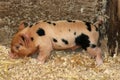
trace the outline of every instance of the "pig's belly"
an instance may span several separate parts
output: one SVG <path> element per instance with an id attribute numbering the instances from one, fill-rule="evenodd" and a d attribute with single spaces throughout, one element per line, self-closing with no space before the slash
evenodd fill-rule
<path id="1" fill-rule="evenodd" d="M 75 43 L 69 44 L 62 44 L 56 43 L 58 44 L 54 43 L 53 45 L 53 49 L 59 49 L 57 50 L 61 49 L 59 50 L 64 49 L 71 49 L 77 46 L 76 45 Z"/>
<path id="2" fill-rule="evenodd" d="M 61 33 L 58 35 L 59 34 L 55 35 L 52 35 L 52 41 L 53 49 L 70 49 L 76 46 L 75 39 L 75 35 L 74 37 L 73 33 L 68 33 L 70 34 L 64 35 L 67 33 Z M 54 37 L 56 38 L 53 38 Z"/>

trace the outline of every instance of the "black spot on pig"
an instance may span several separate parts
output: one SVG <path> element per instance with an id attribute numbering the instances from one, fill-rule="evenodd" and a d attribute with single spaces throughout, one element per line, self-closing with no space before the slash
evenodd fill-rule
<path id="1" fill-rule="evenodd" d="M 91 44 L 91 48 L 95 48 L 97 46 L 95 44 Z"/>
<path id="2" fill-rule="evenodd" d="M 36 22 L 35 25 L 39 24 L 39 22 Z"/>
<path id="3" fill-rule="evenodd" d="M 80 35 L 75 38 L 75 41 L 76 45 L 80 46 L 84 49 L 87 50 L 87 47 L 91 46 L 90 45 L 89 37 L 87 35 L 83 34 Z"/>
<path id="4" fill-rule="evenodd" d="M 69 33 L 71 30 L 72 29 L 69 29 Z"/>
<path id="5" fill-rule="evenodd" d="M 75 23 L 75 21 L 71 20 L 67 20 L 67 22 L 71 22 Z"/>
<path id="6" fill-rule="evenodd" d="M 55 26 L 57 24 L 55 23 L 51 23 Z"/>
<path id="7" fill-rule="evenodd" d="M 35 38 L 31 37 L 31 41 L 35 40 L 33 39 Z"/>
<path id="8" fill-rule="evenodd" d="M 56 24 L 57 23 L 48 22 L 46 23 L 51 24 L 55 26 Z"/>
<path id="9" fill-rule="evenodd" d="M 76 35 L 76 32 L 74 32 L 74 35 Z"/>
<path id="10" fill-rule="evenodd" d="M 49 24 L 53 24 L 51 22 L 47 22 Z"/>
<path id="11" fill-rule="evenodd" d="M 89 22 L 85 22 L 86 25 L 88 30 L 91 31 L 91 23 Z"/>
<path id="12" fill-rule="evenodd" d="M 54 37 L 53 40 L 54 42 L 58 42 L 57 41 Z"/>
<path id="13" fill-rule="evenodd" d="M 36 33 L 40 36 L 44 36 L 45 34 L 45 33 L 44 29 L 40 28 L 39 28 Z"/>
<path id="14" fill-rule="evenodd" d="M 33 25 L 32 23 L 29 27 L 31 28 Z"/>
<path id="15" fill-rule="evenodd" d="M 67 45 L 68 43 L 68 41 L 64 39 L 62 39 L 62 42 Z"/>

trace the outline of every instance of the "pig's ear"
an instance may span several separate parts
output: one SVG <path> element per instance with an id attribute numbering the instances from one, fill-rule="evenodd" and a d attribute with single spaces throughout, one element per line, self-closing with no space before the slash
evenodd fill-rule
<path id="1" fill-rule="evenodd" d="M 21 21 L 20 26 L 19 24 L 19 29 L 18 30 L 20 31 L 24 29 L 24 28 L 28 26 L 28 23 L 24 21 Z"/>

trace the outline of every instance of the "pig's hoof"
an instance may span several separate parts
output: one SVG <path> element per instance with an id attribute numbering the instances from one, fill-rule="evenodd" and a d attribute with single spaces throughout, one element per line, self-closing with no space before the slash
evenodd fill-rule
<path id="1" fill-rule="evenodd" d="M 45 63 L 40 61 L 39 60 L 38 64 L 42 64 L 41 65 Z"/>
<path id="2" fill-rule="evenodd" d="M 97 60 L 96 61 L 96 65 L 99 66 L 103 64 L 103 60 L 101 59 Z"/>
<path id="3" fill-rule="evenodd" d="M 37 59 L 39 65 L 40 64 L 44 64 L 45 62 L 46 61 L 42 60 Z"/>

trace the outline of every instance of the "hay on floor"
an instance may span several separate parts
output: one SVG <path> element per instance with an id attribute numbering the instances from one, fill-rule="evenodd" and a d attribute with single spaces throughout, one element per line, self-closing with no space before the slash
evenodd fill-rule
<path id="1" fill-rule="evenodd" d="M 65 51 L 53 51 L 52 54 L 46 63 L 42 65 L 38 63 L 36 59 L 34 58 L 30 58 L 30 57 L 22 59 L 13 59 L 9 58 L 8 54 L 9 48 L 5 48 L 7 47 L 1 45 L 0 48 L 0 80 L 114 80 L 119 80 L 120 78 L 120 58 L 119 58 L 120 56 L 118 56 L 115 58 L 109 57 L 105 57 L 104 62 L 104 64 L 98 67 L 95 66 L 95 60 L 90 58 L 86 52 L 82 51 L 83 52 Z"/>

